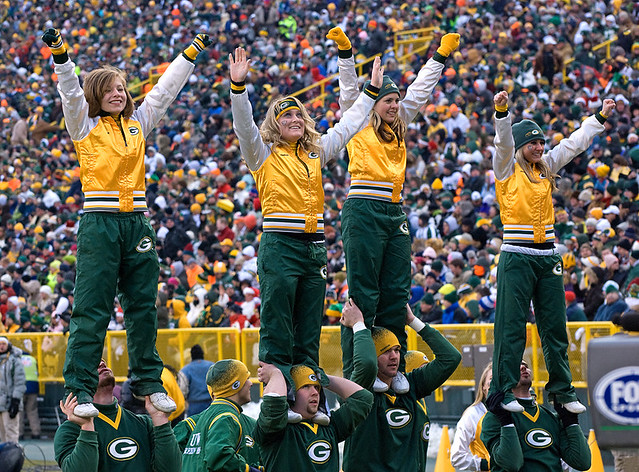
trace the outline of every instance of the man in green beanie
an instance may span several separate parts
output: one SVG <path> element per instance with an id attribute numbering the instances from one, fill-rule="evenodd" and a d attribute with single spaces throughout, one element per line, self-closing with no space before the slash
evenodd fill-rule
<path id="1" fill-rule="evenodd" d="M 571 413 L 578 414 L 586 410 L 578 400 L 572 382 L 567 353 L 566 321 L 562 258 L 555 248 L 553 193 L 556 189 L 557 172 L 576 156 L 587 150 L 595 136 L 604 131 L 604 123 L 615 106 L 614 100 L 605 99 L 601 111 L 583 121 L 582 126 L 548 152 L 544 152 L 544 133 L 534 121 L 525 120 L 511 126 L 511 115 L 508 110 L 508 93 L 503 91 L 494 95 L 495 113 L 495 152 L 493 159 L 496 192 L 504 233 L 497 273 L 497 292 L 495 322 L 495 345 L 493 359 L 493 374 L 490 391 L 504 393 L 503 408 L 512 412 L 521 412 L 525 409 L 517 402 L 512 392 L 520 378 L 520 364 L 526 344 L 526 323 L 532 300 L 549 378 L 546 386 L 550 400 L 560 404 Z"/>

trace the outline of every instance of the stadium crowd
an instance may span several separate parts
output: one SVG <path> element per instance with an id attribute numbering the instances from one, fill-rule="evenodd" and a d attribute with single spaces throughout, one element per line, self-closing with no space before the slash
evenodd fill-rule
<path id="1" fill-rule="evenodd" d="M 82 213 L 83 198 L 74 146 L 65 130 L 49 49 L 39 39 L 53 18 L 68 42 L 80 77 L 104 62 L 123 68 L 134 88 L 188 45 L 195 33 L 205 31 L 214 38 L 183 90 L 147 142 L 147 203 L 161 261 L 158 319 L 160 328 L 234 326 L 259 326 L 259 284 L 255 260 L 261 235 L 261 207 L 253 177 L 243 162 L 231 120 L 227 55 L 237 46 L 245 47 L 253 62 L 247 83 L 256 119 L 264 115 L 268 103 L 277 96 L 290 94 L 337 72 L 338 47 L 324 37 L 330 26 L 339 26 L 350 36 L 357 61 L 381 53 L 387 74 L 404 90 L 414 79 L 424 58 L 432 55 L 439 42 L 400 65 L 392 49 L 394 31 L 434 27 L 436 37 L 448 32 L 461 33 L 461 47 L 452 55 L 430 102 L 409 126 L 406 136 L 408 163 L 403 198 L 412 237 L 412 299 L 415 315 L 426 322 L 493 322 L 495 302 L 495 277 L 502 232 L 490 161 L 494 153 L 493 94 L 500 90 L 508 91 L 515 115 L 536 121 L 545 133 L 547 150 L 580 126 L 582 119 L 600 110 L 604 98 L 615 99 L 616 109 L 589 150 L 562 169 L 555 197 L 556 244 L 563 257 L 568 321 L 605 321 L 639 303 L 639 184 L 639 2 L 573 0 L 517 2 L 387 0 L 374 2 L 238 0 L 233 2 L 189 1 L 151 1 L 143 6 L 130 1 L 4 2 L 0 7 L 2 25 L 0 77 L 0 290 L 1 332 L 67 331 L 73 302 L 77 225 Z M 340 212 L 349 188 L 346 152 L 324 172 L 325 208 L 324 216 L 328 266 L 325 324 L 337 324 L 348 295 L 340 228 Z M 342 116 L 331 82 L 322 101 L 316 89 L 300 96 L 323 132 Z M 123 329 L 122 311 L 116 299 L 110 329 Z M 608 58 L 604 47 L 593 52 L 593 47 L 614 37 Z M 134 97 L 147 90 L 141 85 L 131 91 Z"/>

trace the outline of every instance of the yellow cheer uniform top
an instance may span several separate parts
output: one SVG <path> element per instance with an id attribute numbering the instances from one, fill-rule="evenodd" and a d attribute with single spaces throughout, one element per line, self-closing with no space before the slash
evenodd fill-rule
<path id="1" fill-rule="evenodd" d="M 406 160 L 406 147 L 404 141 L 398 142 L 396 135 L 392 142 L 386 142 L 379 139 L 373 127 L 369 125 L 361 131 L 348 143 L 347 147 L 350 159 L 348 171 L 351 175 L 351 184 L 347 198 L 363 198 L 386 201 L 396 203 L 402 200 L 401 194 L 405 178 Z M 388 124 L 383 124 L 390 129 Z"/>
<path id="2" fill-rule="evenodd" d="M 349 143 L 347 147 L 350 159 L 349 170 L 351 181 L 348 198 L 364 198 L 396 203 L 402 201 L 402 191 L 405 178 L 406 160 L 406 149 L 405 142 L 398 143 L 396 136 L 391 143 L 381 142 L 367 121 L 360 131 Z M 404 97 L 399 104 L 398 116 L 407 125 L 412 122 L 422 106 L 427 102 L 439 80 L 446 58 L 436 54 L 430 58 L 419 72 L 416 79 L 407 89 Z M 339 82 L 340 90 L 339 101 L 341 110 L 348 110 L 359 94 L 357 73 L 354 66 L 340 69 Z"/>
<path id="3" fill-rule="evenodd" d="M 496 198 L 500 206 L 501 221 L 504 227 L 503 244 L 513 244 L 548 243 L 554 241 L 554 209 L 552 205 L 552 189 L 549 181 L 535 166 L 534 174 L 538 182 L 531 182 L 514 159 L 515 147 L 512 133 L 511 116 L 509 112 L 505 118 L 495 118 L 496 134 L 494 143 L 496 151 L 493 158 L 493 167 L 495 175 Z M 575 157 L 587 149 L 595 136 L 604 130 L 603 124 L 593 115 L 584 120 L 580 128 L 569 136 L 561 140 L 559 144 L 546 153 L 542 157 L 550 167 L 550 171 L 555 174 Z"/>
<path id="4" fill-rule="evenodd" d="M 58 90 L 61 96 L 67 130 L 74 143 L 80 166 L 80 177 L 85 198 L 84 211 L 130 212 L 147 210 L 145 194 L 145 166 L 144 161 L 146 138 L 163 116 L 192 73 L 195 65 L 180 55 L 171 63 L 158 82 L 146 96 L 143 103 L 135 110 L 130 118 L 103 116 L 92 118 L 88 116 L 89 107 L 75 71 L 76 65 L 70 60 L 63 64 L 55 64 L 55 71 L 58 76 Z"/>
<path id="5" fill-rule="evenodd" d="M 271 154 L 259 169 L 252 172 L 255 179 L 263 210 L 263 231 L 303 232 L 308 233 L 323 233 L 324 229 L 323 212 L 324 197 L 322 184 L 321 163 L 318 154 L 305 152 L 298 144 L 294 143 L 286 147 L 281 146 L 273 148 Z"/>
<path id="6" fill-rule="evenodd" d="M 243 159 L 255 178 L 262 206 L 263 220 L 263 228 L 265 232 L 324 233 L 323 211 L 324 197 L 321 169 L 343 149 L 356 132 L 362 128 L 374 104 L 374 99 L 363 92 L 350 109 L 344 113 L 340 121 L 320 137 L 320 155 L 304 151 L 296 142 L 284 147 L 273 147 L 262 140 L 259 130 L 253 119 L 252 109 L 245 86 L 232 86 L 231 100 L 234 130 L 238 138 Z"/>

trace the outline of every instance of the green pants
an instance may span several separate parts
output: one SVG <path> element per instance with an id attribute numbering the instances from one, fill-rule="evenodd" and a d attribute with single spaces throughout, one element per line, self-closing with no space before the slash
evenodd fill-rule
<path id="1" fill-rule="evenodd" d="M 304 240 L 285 233 L 266 232 L 262 234 L 257 261 L 261 297 L 259 360 L 275 365 L 282 371 L 290 385 L 294 385 L 289 373 L 291 365 L 304 364 L 321 373 L 319 369 L 319 349 L 326 284 L 326 269 L 327 257 L 324 243 Z"/>
<path id="2" fill-rule="evenodd" d="M 156 348 L 157 323 L 156 304 L 159 265 L 155 247 L 156 235 L 143 213 L 121 213 L 89 212 L 84 215 L 79 223 L 76 277 L 73 312 L 70 323 L 70 333 L 64 366 L 65 390 L 77 395 L 79 403 L 91 402 L 98 385 L 97 368 L 102 355 L 107 327 L 113 313 L 113 303 L 117 292 L 124 312 L 129 360 L 132 376 L 131 388 L 134 394 L 141 396 L 163 391 L 161 376 L 163 365 Z"/>
<path id="3" fill-rule="evenodd" d="M 406 351 L 406 334 L 405 330 L 406 306 L 410 298 L 411 267 L 410 262 L 410 238 L 406 216 L 399 204 L 366 199 L 348 198 L 343 206 L 341 222 L 349 291 L 349 296 L 362 311 L 367 327 L 374 325 L 386 328 L 393 332 L 399 340 L 402 352 L 400 370 L 404 367 L 403 355 Z M 352 329 L 341 327 L 341 340 L 344 377 L 349 378 L 353 370 L 352 360 L 353 354 Z"/>
<path id="4" fill-rule="evenodd" d="M 493 375 L 491 385 L 491 392 L 502 391 L 510 394 L 511 389 L 516 386 L 520 378 L 520 367 L 526 344 L 526 322 L 531 300 L 534 307 L 536 323 L 540 338 L 549 378 L 546 388 L 551 401 L 556 400 L 561 403 L 577 400 L 572 381 L 567 354 L 568 342 L 566 328 L 566 316 L 562 258 L 558 254 L 541 256 L 501 251 L 497 275 L 497 297 L 494 332 Z M 506 401 L 514 399 L 507 397 Z"/>

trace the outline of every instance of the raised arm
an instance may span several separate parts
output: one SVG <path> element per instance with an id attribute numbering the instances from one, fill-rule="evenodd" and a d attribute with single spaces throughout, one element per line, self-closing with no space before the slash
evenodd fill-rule
<path id="1" fill-rule="evenodd" d="M 346 111 L 338 123 L 325 134 L 321 136 L 321 146 L 323 151 L 321 157 L 323 166 L 338 154 L 358 131 L 363 128 L 368 119 L 383 81 L 383 67 L 381 67 L 381 59 L 376 57 L 373 64 L 371 82 L 359 96 L 351 108 Z"/>
<path id="2" fill-rule="evenodd" d="M 174 433 L 168 420 L 168 414 L 157 410 L 150 401 L 148 394 L 145 398 L 145 407 L 153 425 L 152 433 L 153 439 L 153 472 L 171 472 L 180 469 L 182 461 L 182 455 L 178 441 Z"/>
<path id="3" fill-rule="evenodd" d="M 508 111 L 508 93 L 505 91 L 501 91 L 494 96 L 495 114 L 495 129 L 496 135 L 494 141 L 496 151 L 493 157 L 493 168 L 496 180 L 503 180 L 510 176 L 514 171 L 514 141 L 512 133 L 512 126 L 510 113 Z"/>
<path id="4" fill-rule="evenodd" d="M 351 299 L 345 303 L 340 321 L 342 325 L 353 330 L 353 371 L 350 379 L 357 384 L 366 389 L 371 389 L 377 375 L 377 361 L 375 348 L 370 331 L 365 325 L 363 315 L 361 311 Z"/>
<path id="5" fill-rule="evenodd" d="M 340 27 L 334 27 L 327 33 L 326 38 L 335 41 L 338 47 L 339 91 L 339 105 L 342 113 L 349 109 L 355 102 L 359 95 L 359 90 L 357 85 L 358 79 L 350 40 Z"/>
<path id="6" fill-rule="evenodd" d="M 435 359 L 406 375 L 411 377 L 411 384 L 414 384 L 417 398 L 423 398 L 442 385 L 453 373 L 461 361 L 461 355 L 457 349 L 440 333 L 414 316 L 409 305 L 407 304 L 406 324 L 416 331 L 428 345 L 432 349 Z"/>
<path id="7" fill-rule="evenodd" d="M 399 117 L 408 125 L 412 121 L 422 106 L 427 102 L 439 80 L 447 58 L 459 45 L 460 41 L 460 35 L 456 33 L 448 33 L 441 38 L 439 47 L 433 57 L 428 60 L 426 64 L 419 72 L 414 82 L 408 87 L 405 97 L 400 103 Z"/>
<path id="8" fill-rule="evenodd" d="M 193 71 L 195 61 L 199 53 L 212 43 L 207 34 L 199 33 L 194 39 L 190 45 L 172 62 L 156 84 L 146 96 L 142 104 L 134 114 L 135 119 L 139 120 L 145 137 L 149 134 L 165 114 L 169 106 L 173 102 L 188 80 Z"/>
<path id="9" fill-rule="evenodd" d="M 584 121 L 580 127 L 569 136 L 561 140 L 559 144 L 555 147 L 547 154 L 546 159 L 552 171 L 556 172 L 572 160 L 576 156 L 587 150 L 595 136 L 605 130 L 603 124 L 615 108 L 615 102 L 611 99 L 605 99 L 602 106 L 602 110 L 596 114 L 589 117 Z"/>
<path id="10" fill-rule="evenodd" d="M 258 128 L 253 119 L 253 111 L 249 100 L 245 82 L 250 66 L 251 60 L 247 58 L 245 48 L 236 48 L 235 55 L 229 54 L 231 86 L 231 104 L 233 119 L 233 128 L 238 138 L 242 156 L 251 172 L 259 169 L 271 152 L 270 148 L 263 142 Z"/>
<path id="11" fill-rule="evenodd" d="M 54 69 L 58 79 L 57 89 L 60 95 L 63 112 L 65 119 L 65 126 L 72 140 L 80 140 L 87 136 L 92 127 L 88 114 L 89 107 L 79 82 L 79 78 L 75 72 L 76 65 L 70 60 L 65 46 L 62 37 L 57 29 L 50 28 L 45 31 L 42 37 L 43 42 L 50 48 L 54 62 Z"/>
<path id="12" fill-rule="evenodd" d="M 517 472 L 524 464 L 523 454 L 517 431 L 513 422 L 511 413 L 505 410 L 501 407 L 501 403 L 504 397 L 504 392 L 498 392 L 489 396 L 487 400 L 487 407 L 489 411 L 484 417 L 482 425 L 481 439 L 490 454 L 491 464 L 498 464 L 504 471 L 511 472 Z"/>
<path id="13" fill-rule="evenodd" d="M 588 470 L 591 466 L 591 456 L 589 446 L 578 422 L 578 415 L 570 412 L 557 402 L 554 406 L 559 418 L 561 424 L 560 437 L 560 448 L 561 458 L 570 466 L 576 470 Z"/>
<path id="14" fill-rule="evenodd" d="M 60 401 L 60 409 L 66 415 L 68 420 L 57 430 L 54 440 L 54 448 L 56 460 L 63 472 L 80 472 L 93 471 L 98 469 L 99 458 L 97 433 L 94 428 L 93 418 L 76 417 L 73 413 L 74 409 L 77 404 L 77 398 L 70 393 L 64 402 Z"/>

